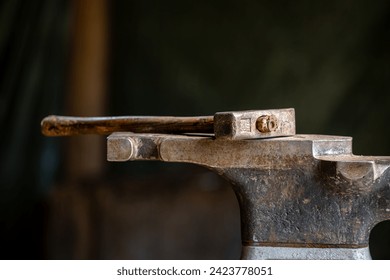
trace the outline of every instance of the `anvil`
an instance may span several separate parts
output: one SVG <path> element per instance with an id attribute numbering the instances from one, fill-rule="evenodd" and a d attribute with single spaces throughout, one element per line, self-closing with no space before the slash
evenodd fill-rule
<path id="1" fill-rule="evenodd" d="M 264 138 L 248 137 L 231 137 L 232 133 L 225 129 L 230 137 L 215 137 L 218 135 L 192 135 L 157 133 L 113 132 L 107 139 L 107 160 L 112 161 L 145 160 L 155 160 L 167 162 L 185 162 L 203 166 L 224 177 L 231 183 L 239 203 L 241 220 L 242 259 L 371 259 L 368 246 L 370 230 L 379 222 L 390 219 L 390 157 L 355 156 L 352 152 L 352 137 L 317 135 L 295 135 L 282 137 L 278 135 Z M 261 114 L 256 116 L 256 121 L 249 121 L 249 127 L 244 125 L 247 130 L 257 129 L 272 118 L 267 115 Z M 234 118 L 225 117 L 224 125 L 231 125 Z M 295 128 L 295 123 L 285 127 Z M 272 123 L 269 127 L 275 128 Z M 289 131 L 288 135 L 294 134 Z"/>

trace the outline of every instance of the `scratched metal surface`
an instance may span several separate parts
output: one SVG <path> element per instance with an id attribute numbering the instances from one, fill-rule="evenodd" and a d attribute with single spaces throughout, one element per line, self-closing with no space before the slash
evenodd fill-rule
<path id="1" fill-rule="evenodd" d="M 390 219 L 390 157 L 372 157 L 356 156 L 352 154 L 352 138 L 346 137 L 315 135 L 300 135 L 260 140 L 248 140 L 232 141 L 216 140 L 209 137 L 196 137 L 157 135 L 138 135 L 129 133 L 110 135 L 108 143 L 110 152 L 110 137 L 130 140 L 136 144 L 132 146 L 133 151 L 132 160 L 158 160 L 170 162 L 189 162 L 207 167 L 226 178 L 232 183 L 241 209 L 241 221 L 242 243 L 246 246 L 265 246 L 335 248 L 360 248 L 368 246 L 370 230 L 379 222 Z M 114 153 L 128 153 L 117 148 Z"/>

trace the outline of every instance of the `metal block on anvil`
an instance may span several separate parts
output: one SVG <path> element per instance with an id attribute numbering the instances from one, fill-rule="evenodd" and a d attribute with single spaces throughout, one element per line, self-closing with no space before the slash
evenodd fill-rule
<path id="1" fill-rule="evenodd" d="M 290 136 L 295 134 L 295 110 L 290 108 L 291 109 L 262 110 L 231 112 L 219 112 L 214 115 L 214 132 L 216 138 L 230 139 L 234 140 L 243 139 L 255 139 L 275 137 L 286 136 Z"/>

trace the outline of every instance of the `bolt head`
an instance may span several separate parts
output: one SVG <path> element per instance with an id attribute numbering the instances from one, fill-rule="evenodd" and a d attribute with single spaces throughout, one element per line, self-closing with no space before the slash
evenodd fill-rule
<path id="1" fill-rule="evenodd" d="M 273 115 L 263 115 L 258 118 L 256 122 L 256 126 L 259 131 L 263 133 L 267 133 L 275 131 L 278 127 L 278 123 L 277 118 Z"/>

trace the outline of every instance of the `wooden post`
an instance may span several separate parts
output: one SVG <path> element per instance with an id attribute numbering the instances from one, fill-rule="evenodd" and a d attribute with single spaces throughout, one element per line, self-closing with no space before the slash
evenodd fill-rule
<path id="1" fill-rule="evenodd" d="M 108 43 L 107 22 L 107 0 L 72 0 L 71 5 L 71 53 L 69 67 L 69 90 L 66 102 L 66 113 L 75 116 L 100 116 L 105 114 L 106 103 L 107 69 L 107 48 Z M 74 232 L 71 253 L 71 259 L 85 259 L 96 258 L 96 234 L 94 220 L 94 204 L 93 193 L 90 188 L 85 188 L 82 182 L 95 182 L 101 178 L 104 171 L 105 157 L 105 137 L 89 135 L 73 137 L 67 139 L 65 170 L 66 186 L 63 190 L 72 198 L 70 208 L 74 210 L 71 214 L 72 220 L 71 226 Z M 61 229 L 62 223 L 57 223 L 57 227 Z"/>
<path id="2" fill-rule="evenodd" d="M 75 116 L 95 116 L 104 115 L 106 106 L 107 66 L 107 48 L 108 42 L 107 21 L 107 5 L 106 0 L 72 0 L 72 7 L 71 36 L 72 40 L 71 51 L 69 93 L 67 101 L 67 114 Z M 66 175 L 69 180 L 77 180 L 81 178 L 89 178 L 99 176 L 103 171 L 104 162 L 105 158 L 104 137 L 98 136 L 82 136 L 69 139 L 67 158 Z"/>

